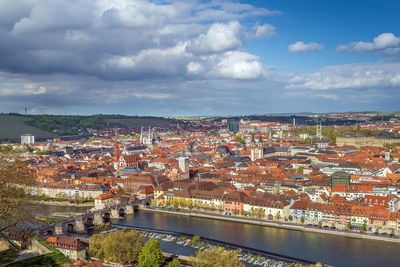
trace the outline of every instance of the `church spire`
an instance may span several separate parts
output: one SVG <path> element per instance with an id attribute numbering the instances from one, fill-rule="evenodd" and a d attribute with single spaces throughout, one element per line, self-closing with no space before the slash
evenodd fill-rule
<path id="1" fill-rule="evenodd" d="M 120 153 L 118 141 L 118 136 L 117 133 L 115 137 L 114 150 L 114 162 L 118 162 L 119 161 Z"/>

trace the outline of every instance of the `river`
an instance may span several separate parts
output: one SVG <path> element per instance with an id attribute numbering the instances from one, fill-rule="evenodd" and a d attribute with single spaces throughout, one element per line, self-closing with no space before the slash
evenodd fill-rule
<path id="1" fill-rule="evenodd" d="M 156 229 L 181 232 L 193 235 L 197 235 L 262 250 L 289 256 L 337 266 L 400 266 L 400 243 L 395 243 L 370 240 L 366 240 L 323 234 L 306 232 L 254 225 L 224 221 L 184 216 L 142 210 L 132 215 L 127 215 L 124 219 L 114 220 L 111 223 L 118 224 L 152 228 Z"/>

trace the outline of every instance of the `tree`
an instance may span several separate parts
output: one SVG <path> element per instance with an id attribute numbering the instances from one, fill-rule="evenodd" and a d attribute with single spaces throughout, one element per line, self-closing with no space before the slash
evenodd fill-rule
<path id="1" fill-rule="evenodd" d="M 150 238 L 142 249 L 141 253 L 140 253 L 138 262 L 140 267 L 154 267 L 161 266 L 164 262 L 164 257 L 161 249 L 160 244 L 157 239 L 151 238 Z"/>
<path id="2" fill-rule="evenodd" d="M 34 185 L 34 179 L 31 178 L 31 173 L 26 163 L 22 161 L 19 157 L 12 155 L 8 157 L 0 156 L 0 233 L 15 227 L 18 224 L 23 221 L 31 221 L 34 217 L 32 211 L 25 205 L 23 205 L 25 191 L 30 190 L 30 186 Z"/>
<path id="3" fill-rule="evenodd" d="M 288 220 L 290 221 L 294 220 L 293 219 L 292 215 L 289 215 Z"/>
<path id="4" fill-rule="evenodd" d="M 390 233 L 391 236 L 395 236 L 395 230 L 393 228 L 391 231 L 391 235 Z"/>
<path id="5" fill-rule="evenodd" d="M 104 258 L 110 261 L 119 263 L 123 264 L 127 263 L 131 263 L 137 260 L 140 252 L 143 246 L 143 240 L 144 236 L 137 231 L 133 230 L 127 230 L 125 229 L 106 234 L 95 234 L 90 238 L 89 243 L 89 254 L 97 258 L 103 259 Z"/>
<path id="6" fill-rule="evenodd" d="M 319 221 L 318 223 L 318 227 L 320 227 L 321 229 L 322 225 L 322 221 Z"/>
<path id="7" fill-rule="evenodd" d="M 302 216 L 300 220 L 302 224 L 303 223 L 305 222 L 305 218 L 303 217 Z"/>
<path id="8" fill-rule="evenodd" d="M 223 211 L 223 207 L 221 204 L 218 208 L 219 213 L 221 214 Z"/>
<path id="9" fill-rule="evenodd" d="M 346 224 L 346 229 L 349 230 L 351 229 L 351 223 L 350 222 Z"/>
<path id="10" fill-rule="evenodd" d="M 192 244 L 190 245 L 195 245 L 201 240 L 200 236 L 195 235 L 194 237 L 193 235 L 193 237 L 190 243 Z"/>
<path id="11" fill-rule="evenodd" d="M 236 208 L 233 210 L 233 215 L 237 215 L 239 212 Z"/>
<path id="12" fill-rule="evenodd" d="M 174 258 L 168 265 L 168 267 L 181 267 L 181 265 L 178 259 L 176 258 Z"/>
<path id="13" fill-rule="evenodd" d="M 331 226 L 332 229 L 335 229 L 336 228 L 334 223 L 332 223 Z"/>
<path id="14" fill-rule="evenodd" d="M 189 260 L 193 267 L 207 267 L 211 266 L 226 267 L 244 267 L 244 264 L 239 260 L 237 255 L 237 251 L 231 251 L 229 250 L 225 251 L 225 249 L 221 247 L 215 247 L 209 251 L 203 250 L 198 250 L 195 257 L 191 256 Z"/>
<path id="15" fill-rule="evenodd" d="M 279 221 L 280 221 L 281 217 L 281 216 L 280 212 L 277 212 L 276 216 L 276 220 Z"/>
<path id="16" fill-rule="evenodd" d="M 361 227 L 360 229 L 362 233 L 363 232 L 367 230 L 367 225 L 364 223 Z"/>

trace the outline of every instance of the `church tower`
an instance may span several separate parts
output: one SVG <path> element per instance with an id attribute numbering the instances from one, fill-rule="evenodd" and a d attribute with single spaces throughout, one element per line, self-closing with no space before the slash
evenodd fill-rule
<path id="1" fill-rule="evenodd" d="M 252 134 L 252 139 L 250 144 L 251 154 L 251 161 L 255 161 L 256 159 L 256 147 L 255 143 L 254 134 Z"/>
<path id="2" fill-rule="evenodd" d="M 119 166 L 120 151 L 118 141 L 118 136 L 117 133 L 115 137 L 114 150 L 114 169 L 118 170 L 119 168 L 118 164 Z"/>
<path id="3" fill-rule="evenodd" d="M 264 153 L 263 155 L 264 149 L 262 137 L 260 132 L 259 141 L 257 145 L 257 159 L 263 159 L 264 157 Z"/>

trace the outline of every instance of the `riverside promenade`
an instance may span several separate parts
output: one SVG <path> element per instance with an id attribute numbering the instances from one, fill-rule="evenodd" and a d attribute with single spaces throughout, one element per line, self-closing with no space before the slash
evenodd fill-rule
<path id="1" fill-rule="evenodd" d="M 317 233 L 334 235 L 352 238 L 373 240 L 400 243 L 400 239 L 396 237 L 391 238 L 370 234 L 364 234 L 347 231 L 343 230 L 325 229 L 310 227 L 303 225 L 294 224 L 279 222 L 274 222 L 259 220 L 250 219 L 231 216 L 217 215 L 213 214 L 209 214 L 198 212 L 177 211 L 169 210 L 162 209 L 153 207 L 146 207 L 145 210 L 150 211 L 171 214 L 194 217 L 205 218 L 209 219 L 235 222 L 272 227 L 292 230 Z"/>

